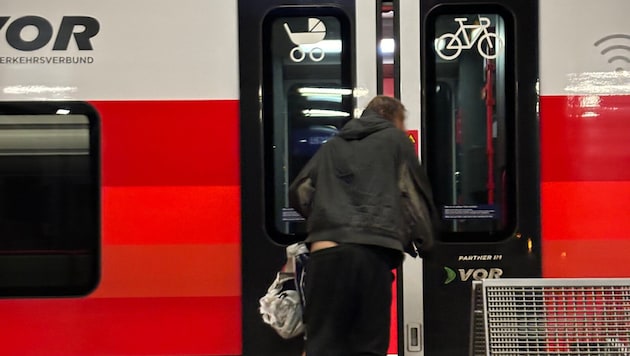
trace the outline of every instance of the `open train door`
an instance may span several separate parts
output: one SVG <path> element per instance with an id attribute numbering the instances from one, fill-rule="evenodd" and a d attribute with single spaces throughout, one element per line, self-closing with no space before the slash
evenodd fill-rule
<path id="1" fill-rule="evenodd" d="M 540 242 L 538 126 L 537 107 L 537 1 L 501 0 L 491 3 L 456 0 L 400 0 L 395 2 L 399 21 L 399 95 L 409 110 L 409 117 L 421 116 L 420 139 L 420 155 L 429 175 L 439 216 L 437 241 L 432 253 L 423 260 L 406 259 L 402 269 L 402 281 L 399 292 L 401 342 L 400 355 L 465 355 L 475 351 L 470 344 L 471 322 L 471 285 L 473 280 L 506 277 L 537 277 L 541 275 Z"/>
<path id="2" fill-rule="evenodd" d="M 334 0 L 323 4 L 317 1 L 300 1 L 290 2 L 275 0 L 241 1 L 239 7 L 241 146 L 242 221 L 242 286 L 243 356 L 265 356 L 300 355 L 304 341 L 299 337 L 289 340 L 282 340 L 272 328 L 263 323 L 258 309 L 260 300 L 285 260 L 285 246 L 305 238 L 305 221 L 289 207 L 287 192 L 290 182 L 320 146 L 366 105 L 377 89 L 377 17 L 380 13 L 375 0 Z"/>

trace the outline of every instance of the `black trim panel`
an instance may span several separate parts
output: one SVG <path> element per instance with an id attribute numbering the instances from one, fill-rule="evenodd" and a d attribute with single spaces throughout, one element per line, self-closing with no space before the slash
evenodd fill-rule
<path id="1" fill-rule="evenodd" d="M 423 98 L 422 102 L 423 122 L 422 133 L 426 133 L 427 121 L 431 111 L 427 91 L 436 85 L 427 80 L 431 75 L 433 54 L 428 52 L 434 41 L 431 27 L 431 17 L 438 13 L 484 13 L 501 8 L 505 10 L 504 21 L 513 18 L 513 46 L 506 47 L 512 59 L 513 80 L 506 81 L 505 91 L 513 103 L 506 106 L 506 115 L 514 115 L 513 126 L 506 129 L 514 131 L 507 136 L 515 138 L 508 153 L 513 159 L 515 190 L 512 205 L 516 207 L 514 230 L 510 235 L 495 239 L 489 238 L 487 243 L 468 243 L 464 241 L 442 238 L 436 244 L 433 252 L 424 262 L 425 355 L 469 355 L 471 296 L 471 279 L 485 277 L 541 277 L 539 186 L 539 148 L 536 83 L 538 76 L 538 1 L 505 0 L 486 2 L 459 0 L 430 0 L 421 2 L 420 17 Z M 423 139 L 423 160 L 429 166 L 440 163 L 429 162 L 427 140 Z M 492 256 L 488 259 L 480 258 L 474 256 Z"/>
<path id="2" fill-rule="evenodd" d="M 286 258 L 284 254 L 284 246 L 273 242 L 266 232 L 265 226 L 264 175 L 262 111 L 263 59 L 262 23 L 266 15 L 278 7 L 295 6 L 312 7 L 317 6 L 334 7 L 345 13 L 350 21 L 352 43 L 354 43 L 354 0 L 335 0 L 324 3 L 310 1 L 250 0 L 238 0 L 239 22 L 240 96 L 240 145 L 241 149 L 242 257 L 242 292 L 243 356 L 290 356 L 299 355 L 303 347 L 303 339 L 283 340 L 268 326 L 262 322 L 258 308 L 258 299 L 265 293 L 275 274 Z M 355 52 L 351 51 L 352 69 L 355 62 Z M 351 83 L 355 82 L 353 70 Z"/>

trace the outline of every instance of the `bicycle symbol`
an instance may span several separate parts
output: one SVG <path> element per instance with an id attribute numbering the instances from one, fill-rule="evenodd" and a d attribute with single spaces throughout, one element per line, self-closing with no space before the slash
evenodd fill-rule
<path id="1" fill-rule="evenodd" d="M 504 40 L 495 33 L 488 32 L 487 28 L 490 26 L 491 22 L 488 17 L 479 17 L 479 24 L 472 24 L 466 25 L 468 18 L 463 17 L 453 19 L 459 24 L 459 28 L 455 34 L 451 33 L 446 33 L 440 36 L 435 42 L 435 49 L 437 54 L 445 60 L 451 60 L 457 58 L 464 49 L 471 49 L 477 41 L 477 48 L 480 55 L 487 59 L 493 59 L 497 57 L 504 48 Z M 459 36 L 463 34 L 464 44 Z M 452 51 L 453 49 L 455 52 L 449 55 L 447 51 Z M 471 30 L 470 34 L 465 30 Z M 496 45 L 496 50 L 492 51 Z"/>
<path id="2" fill-rule="evenodd" d="M 287 23 L 284 23 L 284 27 L 292 43 L 297 46 L 290 51 L 290 58 L 295 62 L 300 62 L 305 59 L 307 51 L 311 61 L 318 62 L 324 59 L 325 53 L 323 49 L 319 47 L 314 47 L 310 50 L 302 49 L 302 45 L 316 44 L 322 41 L 326 34 L 326 26 L 320 19 L 314 18 L 308 18 L 308 32 L 301 32 L 293 33 Z"/>

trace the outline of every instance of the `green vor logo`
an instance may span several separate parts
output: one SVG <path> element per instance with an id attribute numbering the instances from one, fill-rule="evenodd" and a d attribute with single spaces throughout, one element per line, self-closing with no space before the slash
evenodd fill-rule
<path id="1" fill-rule="evenodd" d="M 444 269 L 446 273 L 446 278 L 444 282 L 445 285 L 451 283 L 456 277 L 456 272 L 452 269 L 448 267 L 444 267 Z"/>
<path id="2" fill-rule="evenodd" d="M 501 268 L 492 268 L 488 269 L 484 268 L 479 268 L 459 269 L 456 271 L 449 267 L 443 266 L 446 273 L 446 278 L 444 281 L 444 285 L 449 284 L 457 278 L 457 274 L 459 273 L 459 280 L 465 282 L 471 280 L 480 280 L 488 278 L 500 278 L 504 273 Z"/>

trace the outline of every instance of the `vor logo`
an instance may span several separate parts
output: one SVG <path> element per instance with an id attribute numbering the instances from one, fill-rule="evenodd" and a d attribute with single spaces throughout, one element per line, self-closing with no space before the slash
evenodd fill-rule
<path id="1" fill-rule="evenodd" d="M 73 37 L 79 50 L 92 50 L 91 38 L 95 36 L 100 30 L 100 24 L 95 18 L 84 16 L 64 16 L 58 28 L 54 29 L 50 21 L 40 16 L 25 16 L 14 19 L 8 16 L 0 16 L 0 31 L 6 27 L 6 41 L 12 48 L 22 51 L 34 51 L 42 48 L 48 44 L 53 38 L 53 34 L 56 33 L 52 50 L 67 50 L 71 39 Z"/>
<path id="2" fill-rule="evenodd" d="M 444 266 L 444 269 L 446 273 L 444 284 L 449 284 L 455 280 L 459 276 L 460 281 L 465 282 L 471 279 L 480 280 L 490 278 L 499 278 L 503 275 L 503 270 L 499 268 L 493 268 L 487 269 L 483 268 L 459 269 L 456 271 L 449 267 Z"/>
<path id="3" fill-rule="evenodd" d="M 623 62 L 624 64 L 630 63 L 630 35 L 624 34 L 613 34 L 604 37 L 595 42 L 593 46 L 597 47 L 604 46 L 600 52 L 603 56 L 608 56 L 608 63 L 615 64 L 612 62 L 619 63 Z M 615 63 L 617 71 L 621 71 L 625 68 Z"/>

